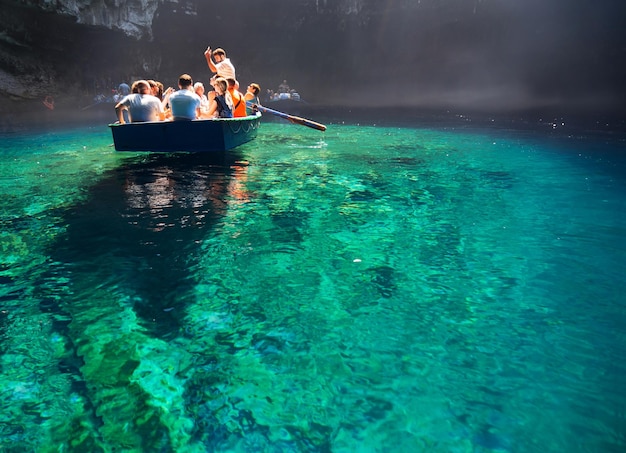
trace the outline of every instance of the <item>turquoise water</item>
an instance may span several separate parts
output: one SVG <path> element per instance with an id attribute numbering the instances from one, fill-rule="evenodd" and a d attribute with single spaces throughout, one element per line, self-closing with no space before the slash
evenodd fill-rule
<path id="1" fill-rule="evenodd" d="M 549 127 L 539 131 L 448 126 L 396 127 L 390 124 L 330 124 L 326 134 L 287 123 L 264 123 L 258 138 L 228 157 L 115 153 L 107 127 L 6 134 L 2 137 L 0 265 L 0 451 L 14 452 L 619 452 L 626 450 L 626 300 L 626 171 L 626 141 L 612 134 L 556 133 Z"/>

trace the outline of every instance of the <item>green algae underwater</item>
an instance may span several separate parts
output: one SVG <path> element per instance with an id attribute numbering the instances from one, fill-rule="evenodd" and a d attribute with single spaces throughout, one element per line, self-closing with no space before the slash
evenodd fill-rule
<path id="1" fill-rule="evenodd" d="M 552 134 L 553 130 L 524 131 L 433 125 L 422 127 L 367 124 L 330 124 L 326 134 L 284 123 L 265 123 L 255 140 L 224 156 L 124 154 L 113 151 L 109 129 L 100 125 L 73 129 L 5 133 L 2 138 L 0 265 L 0 392 L 0 450 L 10 452 L 326 452 L 544 452 L 621 451 L 626 448 L 625 325 L 626 156 L 623 138 L 610 135 Z"/>

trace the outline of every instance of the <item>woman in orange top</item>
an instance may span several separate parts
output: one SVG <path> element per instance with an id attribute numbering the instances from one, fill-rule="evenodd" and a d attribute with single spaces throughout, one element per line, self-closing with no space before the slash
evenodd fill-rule
<path id="1" fill-rule="evenodd" d="M 232 97 L 233 105 L 233 117 L 243 117 L 247 116 L 246 107 L 246 103 L 243 94 L 237 90 L 236 85 L 236 81 L 231 78 L 227 79 L 228 83 L 228 91 Z"/>

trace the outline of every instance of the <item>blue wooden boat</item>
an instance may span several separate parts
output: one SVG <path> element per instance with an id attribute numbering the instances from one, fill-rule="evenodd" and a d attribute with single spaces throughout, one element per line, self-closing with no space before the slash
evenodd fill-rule
<path id="1" fill-rule="evenodd" d="M 229 118 L 207 119 L 188 121 L 166 121 L 117 124 L 109 124 L 113 137 L 115 149 L 119 151 L 182 152 L 214 152 L 230 150 L 256 138 L 260 123 L 261 113 L 255 115 L 239 118 Z"/>

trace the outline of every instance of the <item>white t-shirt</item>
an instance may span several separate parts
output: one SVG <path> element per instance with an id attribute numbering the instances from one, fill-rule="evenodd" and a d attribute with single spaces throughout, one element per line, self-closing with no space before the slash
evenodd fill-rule
<path id="1" fill-rule="evenodd" d="M 160 113 L 163 113 L 161 102 L 158 98 L 152 95 L 146 94 L 133 93 L 125 96 L 120 103 L 128 107 L 131 122 L 160 121 Z"/>
<path id="2" fill-rule="evenodd" d="M 209 111 L 210 107 L 210 103 L 206 95 L 202 94 L 204 95 L 197 95 L 200 97 L 201 101 L 200 106 L 202 113 L 206 113 Z"/>
<path id="3" fill-rule="evenodd" d="M 218 75 L 226 79 L 231 78 L 236 80 L 235 73 L 235 69 L 229 58 L 225 58 L 225 59 L 215 65 Z"/>
<path id="4" fill-rule="evenodd" d="M 198 95 L 190 90 L 186 89 L 182 89 L 173 93 L 169 98 L 169 102 L 174 120 L 185 119 L 191 120 L 196 119 L 196 109 L 199 108 L 201 101 Z"/>

